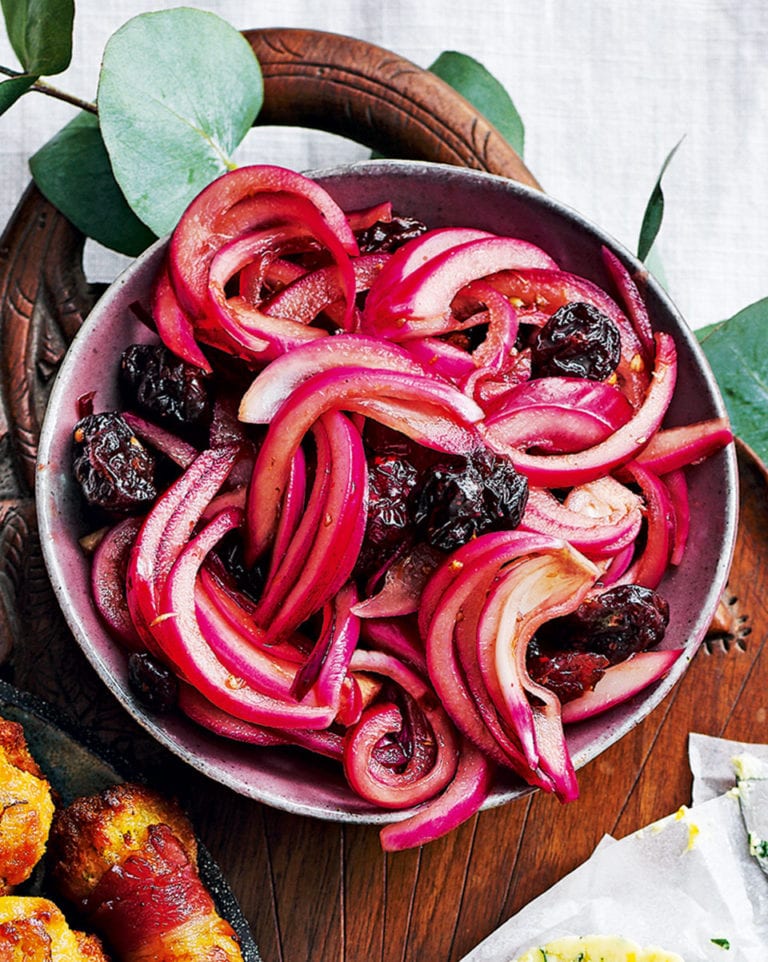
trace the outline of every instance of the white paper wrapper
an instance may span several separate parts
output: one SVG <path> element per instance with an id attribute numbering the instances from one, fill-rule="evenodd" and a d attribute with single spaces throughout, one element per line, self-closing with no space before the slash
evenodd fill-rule
<path id="1" fill-rule="evenodd" d="M 750 746 L 697 736 L 691 738 L 691 757 L 698 797 L 707 798 L 623 839 L 604 839 L 589 860 L 515 915 L 468 955 L 463 962 L 508 962 L 527 949 L 564 935 L 617 934 L 645 945 L 655 945 L 680 954 L 686 962 L 766 962 L 768 958 L 768 880 L 749 853 L 746 833 L 735 791 L 732 758 L 744 751 L 768 759 L 768 746 Z M 728 949 L 712 940 L 727 940 Z"/>

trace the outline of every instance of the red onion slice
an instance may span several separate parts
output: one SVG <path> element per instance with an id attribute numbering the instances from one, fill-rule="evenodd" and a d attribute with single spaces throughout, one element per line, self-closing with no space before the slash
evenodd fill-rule
<path id="1" fill-rule="evenodd" d="M 649 387 L 641 405 L 632 418 L 603 442 L 580 452 L 551 455 L 534 455 L 506 445 L 494 424 L 480 426 L 481 432 L 492 449 L 508 456 L 518 470 L 525 474 L 532 485 L 539 487 L 568 487 L 598 478 L 634 458 L 645 448 L 660 425 L 673 395 L 677 370 L 677 357 L 673 339 L 668 334 L 660 333 L 656 335 L 657 348 L 656 363 Z"/>
<path id="2" fill-rule="evenodd" d="M 527 381 L 511 389 L 487 417 L 486 424 L 493 429 L 494 436 L 502 438 L 505 445 L 526 450 L 532 448 L 539 453 L 574 453 L 596 445 L 606 440 L 632 417 L 633 409 L 622 393 L 612 385 L 603 382 L 564 377 L 544 377 Z"/>
<path id="3" fill-rule="evenodd" d="M 363 313 L 363 330 L 377 333 L 396 341 L 443 332 L 453 299 L 459 291 L 471 282 L 502 270 L 528 267 L 555 268 L 556 264 L 544 251 L 532 244 L 515 238 L 492 236 L 460 244 L 438 254 L 379 297 L 376 282 L 372 287 L 373 301 L 367 301 Z"/>
<path id="4" fill-rule="evenodd" d="M 268 696 L 252 688 L 226 668 L 215 656 L 201 630 L 196 611 L 195 590 L 198 571 L 208 553 L 222 537 L 240 523 L 240 513 L 226 509 L 210 522 L 180 553 L 163 587 L 159 601 L 160 615 L 152 629 L 159 649 L 185 680 L 216 706 L 241 719 L 274 728 L 322 729 L 328 727 L 336 712 L 335 707 L 301 704 Z"/>
<path id="5" fill-rule="evenodd" d="M 412 702 L 413 709 L 426 726 L 423 738 L 419 732 L 409 731 L 408 735 L 412 740 L 412 749 L 403 765 L 390 767 L 377 760 L 376 748 L 382 739 L 400 734 L 404 722 L 402 710 L 391 702 L 375 703 L 364 712 L 359 723 L 347 732 L 343 756 L 345 772 L 352 787 L 365 799 L 395 809 L 409 808 L 431 798 L 444 789 L 454 776 L 457 764 L 458 746 L 457 737 L 445 712 L 435 700 L 431 689 L 416 673 L 389 654 L 357 650 L 352 657 L 351 669 L 381 675 L 398 685 Z"/>
<path id="6" fill-rule="evenodd" d="M 487 757 L 465 739 L 461 745 L 457 770 L 453 780 L 441 794 L 421 807 L 417 812 L 404 820 L 386 826 L 379 832 L 383 851 L 399 851 L 420 846 L 446 835 L 475 814 L 486 800 L 491 786 L 494 770 Z"/>
<path id="7" fill-rule="evenodd" d="M 268 424 L 277 414 L 282 404 L 305 382 L 314 375 L 349 366 L 378 370 L 389 370 L 415 374 L 424 374 L 424 367 L 412 358 L 407 350 L 372 337 L 358 334 L 343 334 L 302 345 L 274 360 L 259 374 L 245 393 L 240 403 L 240 419 L 246 422 Z"/>
<path id="8" fill-rule="evenodd" d="M 477 443 L 468 426 L 482 417 L 481 409 L 452 386 L 433 381 L 425 376 L 347 367 L 343 367 L 312 376 L 295 390 L 273 418 L 255 464 L 251 483 L 262 495 L 258 503 L 258 511 L 249 518 L 249 534 L 256 558 L 266 549 L 273 539 L 282 499 L 288 480 L 291 460 L 308 429 L 325 412 L 335 409 L 363 413 L 382 421 L 390 411 L 394 414 L 389 423 L 411 438 L 414 433 L 413 410 L 402 410 L 401 401 L 416 402 L 425 410 L 416 425 L 420 438 L 429 427 L 434 439 L 452 453 L 468 453 Z"/>
<path id="9" fill-rule="evenodd" d="M 200 316 L 208 281 L 207 274 L 212 255 L 223 244 L 249 229 L 283 218 L 286 204 L 306 199 L 322 218 L 347 254 L 353 256 L 358 253 L 357 245 L 344 213 L 325 190 L 313 181 L 297 173 L 276 166 L 260 165 L 239 168 L 220 177 L 202 191 L 191 203 L 181 218 L 171 238 L 169 253 L 171 280 L 182 306 L 194 316 Z M 250 206 L 246 206 L 242 217 L 239 209 L 255 198 L 259 201 L 254 215 Z M 292 204 L 291 218 L 295 217 L 298 204 Z"/>
<path id="10" fill-rule="evenodd" d="M 684 654 L 685 649 L 662 649 L 635 653 L 626 660 L 608 668 L 593 690 L 586 692 L 578 698 L 568 702 L 563 707 L 562 714 L 564 724 L 572 724 L 597 715 L 625 701 L 666 675 L 680 656 Z"/>
<path id="11" fill-rule="evenodd" d="M 105 533 L 93 555 L 91 570 L 91 591 L 95 606 L 113 636 L 130 651 L 143 651 L 145 647 L 132 620 L 126 597 L 126 575 L 131 551 L 142 522 L 141 518 L 128 518 L 116 524 Z"/>

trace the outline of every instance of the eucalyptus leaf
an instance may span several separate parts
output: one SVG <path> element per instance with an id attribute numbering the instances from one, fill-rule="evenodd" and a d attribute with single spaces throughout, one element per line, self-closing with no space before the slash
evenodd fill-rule
<path id="1" fill-rule="evenodd" d="M 19 75 L 0 82 L 0 115 L 6 112 L 34 83 L 37 77 L 28 75 Z"/>
<path id="2" fill-rule="evenodd" d="M 172 230 L 189 202 L 211 181 L 234 165 L 230 156 L 254 122 L 263 101 L 263 86 L 260 68 L 250 45 L 236 29 L 214 14 L 186 7 L 136 16 L 111 36 L 105 48 L 98 89 L 98 105 L 101 129 L 117 181 L 134 212 L 159 236 Z"/>
<path id="3" fill-rule="evenodd" d="M 96 116 L 87 112 L 81 112 L 31 157 L 30 166 L 34 180 L 43 195 L 67 217 L 81 232 L 108 247 L 130 256 L 137 256 L 155 239 L 155 235 L 132 212 L 114 178 Z"/>
<path id="4" fill-rule="evenodd" d="M 720 388 L 735 433 L 751 447 L 764 462 L 768 462 L 768 354 L 766 347 L 768 341 L 768 297 L 745 308 L 728 320 L 714 324 L 696 332 Z"/>
<path id="5" fill-rule="evenodd" d="M 637 254 L 639 260 L 645 261 L 656 239 L 662 223 L 664 208 L 664 196 L 662 188 L 662 179 L 671 161 L 682 142 L 683 137 L 668 154 L 663 163 L 656 182 L 647 203 L 642 222 L 639 236 Z"/>
<path id="6" fill-rule="evenodd" d="M 467 100 L 495 126 L 522 158 L 524 149 L 524 124 L 511 98 L 501 83 L 480 63 L 470 56 L 454 51 L 444 51 L 428 69 L 447 83 Z"/>
<path id="7" fill-rule="evenodd" d="M 14 51 L 26 73 L 38 76 L 50 76 L 63 72 L 69 65 L 72 54 L 72 32 L 74 16 L 74 0 L 1 0 L 8 36 Z"/>

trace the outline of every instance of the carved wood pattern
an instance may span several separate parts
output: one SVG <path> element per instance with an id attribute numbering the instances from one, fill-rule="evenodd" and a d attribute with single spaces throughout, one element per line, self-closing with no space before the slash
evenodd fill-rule
<path id="1" fill-rule="evenodd" d="M 37 442 L 51 378 L 95 297 L 81 271 L 82 237 L 30 186 L 0 241 L 0 662 L 12 641 L 15 650 L 1 671 L 10 681 L 48 699 L 91 728 L 183 798 L 207 846 L 226 874 L 250 922 L 265 962 L 380 960 L 384 962 L 454 962 L 510 915 L 585 859 L 605 832 L 621 835 L 677 808 L 688 796 L 686 737 L 690 730 L 745 739 L 766 738 L 764 692 L 768 687 L 768 615 L 762 595 L 768 538 L 768 482 L 763 467 L 742 447 L 739 452 L 742 520 L 729 590 L 715 631 L 673 693 L 647 720 L 580 773 L 581 800 L 567 808 L 539 793 L 477 816 L 453 834 L 417 851 L 384 856 L 374 827 L 323 823 L 273 810 L 249 801 L 185 768 L 144 734 L 109 695 L 65 629 L 46 579 L 37 542 L 32 496 Z M 297 30 L 270 30 L 246 33 L 261 59 L 267 102 L 260 122 L 304 125 L 338 133 L 393 155 L 468 165 L 537 185 L 535 179 L 492 127 L 444 83 L 390 52 L 348 38 Z"/>

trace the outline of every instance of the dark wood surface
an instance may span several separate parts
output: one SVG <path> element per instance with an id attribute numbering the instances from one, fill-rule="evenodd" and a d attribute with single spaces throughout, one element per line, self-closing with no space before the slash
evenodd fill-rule
<path id="1" fill-rule="evenodd" d="M 768 656 L 765 645 L 768 616 L 762 582 L 768 539 L 768 482 L 763 468 L 745 447 L 740 446 L 741 518 L 736 555 L 726 599 L 710 635 L 677 688 L 640 726 L 580 772 L 581 798 L 567 807 L 540 793 L 478 815 L 454 833 L 419 850 L 389 855 L 381 853 L 376 828 L 328 823 L 286 814 L 243 798 L 188 769 L 147 738 L 111 698 L 67 632 L 48 586 L 36 539 L 33 490 L 37 439 L 52 377 L 96 294 L 81 275 L 82 237 L 31 187 L 22 199 L 0 243 L 0 654 L 5 679 L 50 701 L 99 734 L 155 781 L 183 798 L 200 835 L 224 871 L 250 923 L 265 962 L 363 962 L 445 962 L 458 959 L 508 917 L 588 857 L 604 832 L 621 836 L 679 807 L 691 797 L 685 742 L 690 731 L 764 742 L 768 737 Z M 269 112 L 261 121 L 304 125 L 332 130 L 395 154 L 470 165 L 536 184 L 535 179 L 493 129 L 445 85 L 387 51 L 327 34 L 277 30 L 248 34 L 262 62 Z"/>

